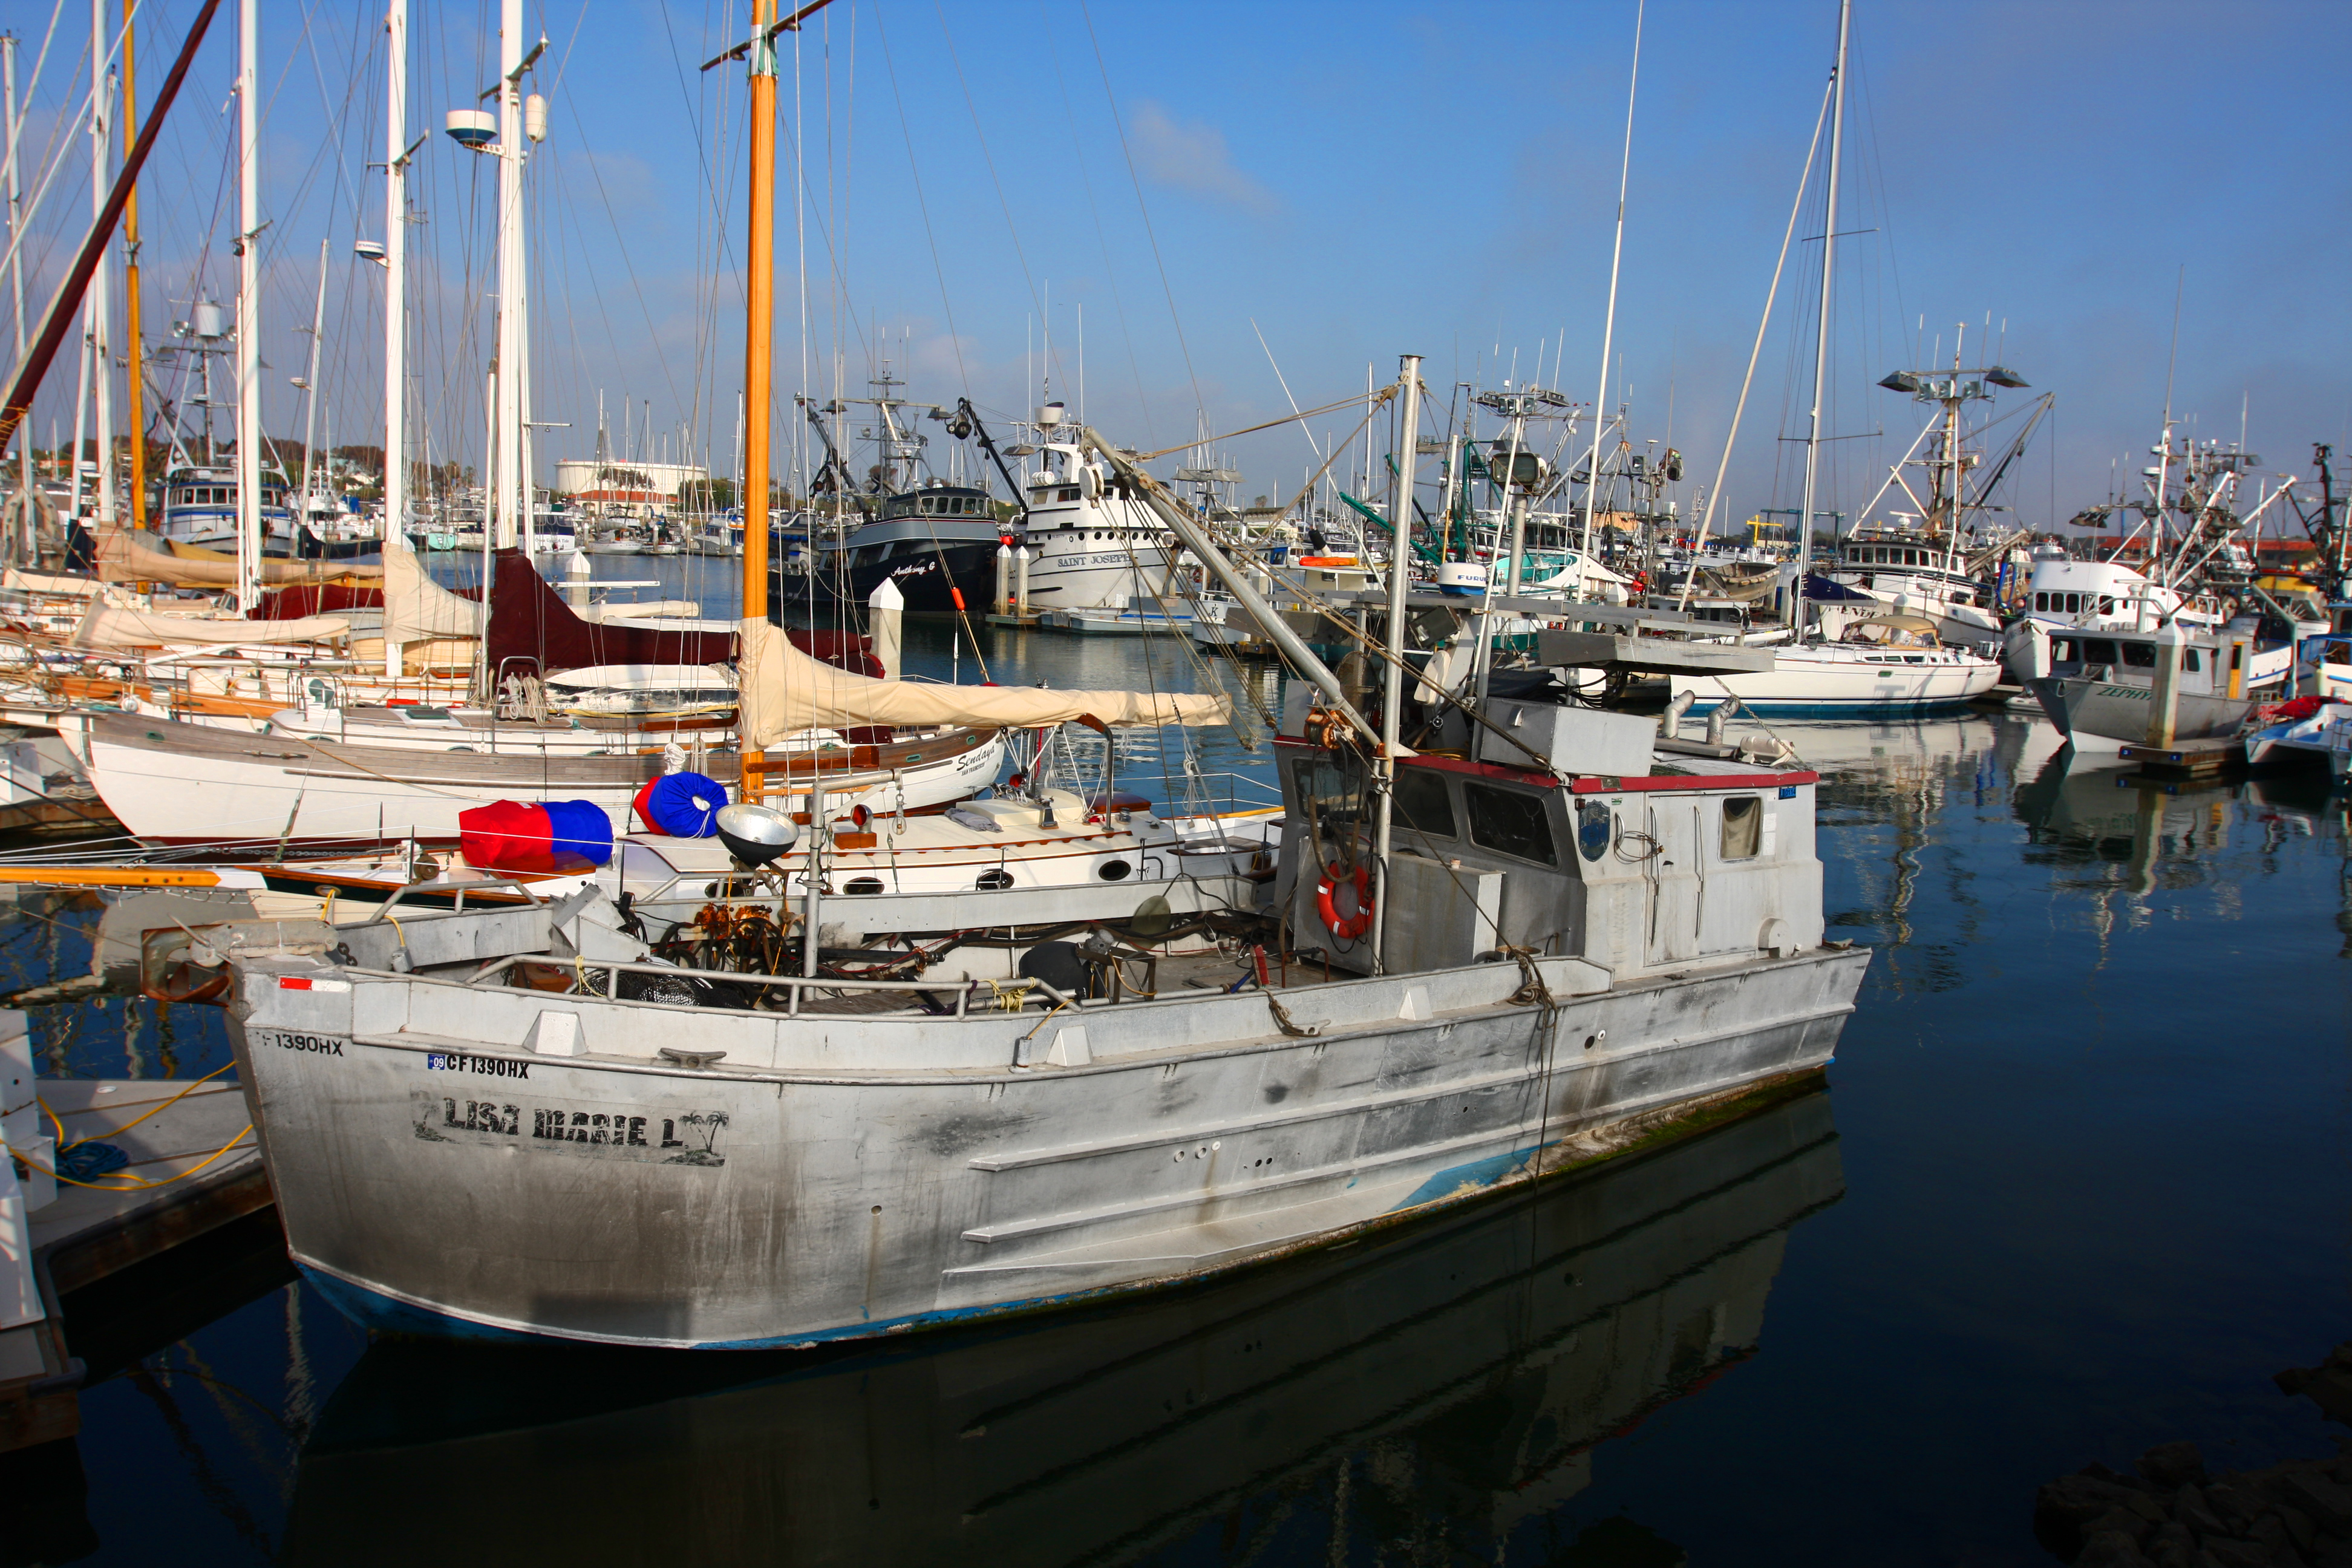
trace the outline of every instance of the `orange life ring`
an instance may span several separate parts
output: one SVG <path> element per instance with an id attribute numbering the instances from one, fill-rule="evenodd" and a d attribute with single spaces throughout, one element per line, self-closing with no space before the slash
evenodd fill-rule
<path id="1" fill-rule="evenodd" d="M 1318 885 L 1316 892 L 1318 916 L 1334 935 L 1346 940 L 1355 940 L 1370 930 L 1374 916 L 1368 868 L 1360 863 L 1350 877 L 1327 869 Z M 1343 918 L 1338 911 L 1334 896 L 1337 888 L 1342 880 L 1352 882 L 1358 911 L 1354 916 Z"/>

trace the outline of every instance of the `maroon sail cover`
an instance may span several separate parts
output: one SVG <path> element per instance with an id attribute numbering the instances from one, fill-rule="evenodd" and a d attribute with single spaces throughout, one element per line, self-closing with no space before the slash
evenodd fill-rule
<path id="1" fill-rule="evenodd" d="M 348 586 L 338 584 L 317 584 L 289 587 L 264 594 L 252 616 L 257 620 L 289 620 L 353 609 L 382 608 L 383 598 L 382 588 Z"/>
<path id="2" fill-rule="evenodd" d="M 491 670 L 499 671 L 511 659 L 534 660 L 543 675 L 601 665 L 629 664 L 708 665 L 732 661 L 736 656 L 736 634 L 593 624 L 583 620 L 540 575 L 523 551 L 503 548 L 496 552 L 488 652 Z M 870 638 L 851 634 L 787 630 L 790 642 L 812 657 L 840 668 L 877 677 L 884 672 L 870 652 Z"/>

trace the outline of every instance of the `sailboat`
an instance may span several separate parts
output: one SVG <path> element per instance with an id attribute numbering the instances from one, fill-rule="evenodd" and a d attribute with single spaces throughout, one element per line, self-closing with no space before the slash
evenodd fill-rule
<path id="1" fill-rule="evenodd" d="M 1874 716 L 1926 712 L 1959 706 L 1990 690 L 2000 681 L 2000 662 L 1967 649 L 1945 646 L 1935 619 L 1898 613 L 1850 623 L 1837 640 L 1811 639 L 1776 649 L 1771 669 L 1749 674 L 1671 677 L 1672 700 L 1702 714 L 1734 700 L 1759 715 Z M 1847 77 L 1847 29 L 1851 0 L 1842 0 L 1811 413 L 1807 437 L 1797 572 L 1787 622 L 1801 636 L 1807 626 L 1804 587 L 1810 567 L 1828 355 Z"/>

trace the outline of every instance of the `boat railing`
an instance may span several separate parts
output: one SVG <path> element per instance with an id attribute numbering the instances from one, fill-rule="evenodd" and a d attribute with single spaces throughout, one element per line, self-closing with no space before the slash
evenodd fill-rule
<path id="1" fill-rule="evenodd" d="M 1233 811 L 1280 806 L 1281 798 L 1278 785 L 1249 774 L 1229 770 L 1185 774 L 1202 793 L 1196 797 L 1202 805 L 1213 807 L 1222 805 L 1225 811 L 1177 811 L 1175 802 L 1169 803 L 1169 809 L 1159 814 L 1169 822 L 1197 821 L 1204 817 L 1217 817 Z"/>
<path id="2" fill-rule="evenodd" d="M 935 981 L 904 980 L 861 980 L 825 976 L 774 975 L 620 960 L 593 960 L 555 955 L 510 954 L 492 961 L 465 979 L 463 984 L 480 987 L 521 963 L 572 970 L 584 988 L 590 974 L 602 971 L 604 996 L 614 996 L 620 973 L 636 973 L 732 985 L 786 989 L 791 993 L 784 1016 L 799 1017 L 807 991 L 954 994 L 954 1017 L 967 1018 L 972 995 L 987 986 L 991 1003 L 1003 999 L 1025 1005 L 1031 989 L 1042 993 L 1059 1008 L 1078 1008 L 1080 1001 L 1042 979 L 1027 978 L 1008 982 L 966 979 Z M 509 985 L 501 989 L 536 991 L 538 987 Z"/>
<path id="3" fill-rule="evenodd" d="M 429 896 L 455 895 L 453 913 L 464 911 L 466 893 L 499 890 L 520 894 L 526 902 L 538 903 L 546 901 L 530 884 L 508 878 L 439 879 L 404 884 L 394 889 L 368 919 L 356 923 L 362 927 L 377 925 L 392 920 L 394 910 L 412 894 Z M 423 913 L 440 914 L 441 910 L 419 911 Z"/>

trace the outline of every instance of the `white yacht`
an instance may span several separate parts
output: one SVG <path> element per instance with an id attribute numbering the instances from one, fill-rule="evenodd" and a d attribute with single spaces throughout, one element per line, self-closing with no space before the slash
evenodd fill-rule
<path id="1" fill-rule="evenodd" d="M 1037 612 L 1154 607 L 1158 599 L 1179 592 L 1172 537 L 1123 479 L 1109 476 L 1074 445 L 1048 441 L 1036 447 L 1037 468 L 1024 478 L 1029 510 L 1024 542 L 1033 555 L 1028 575 L 1028 604 Z"/>
<path id="2" fill-rule="evenodd" d="M 1776 649 L 1773 669 L 1748 674 L 1671 677 L 1673 697 L 1691 696 L 1690 711 L 1704 713 L 1734 698 L 1749 711 L 1765 716 L 1865 717 L 1919 713 L 1959 707 L 1989 691 L 2000 681 L 2000 667 L 1997 660 L 1971 650 L 1943 646 L 1933 622 L 1918 616 L 1893 615 L 1852 621 L 1836 642 L 1812 642 Z"/>

